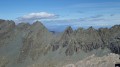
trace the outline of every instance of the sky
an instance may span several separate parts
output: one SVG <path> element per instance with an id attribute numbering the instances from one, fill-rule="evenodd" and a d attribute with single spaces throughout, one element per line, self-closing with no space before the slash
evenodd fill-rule
<path id="1" fill-rule="evenodd" d="M 72 26 L 73 29 L 77 29 L 78 27 L 82 27 L 87 28 L 91 26 L 96 27 L 94 28 L 105 27 L 110 27 L 117 24 L 120 24 L 120 0 L 0 0 L 0 19 L 13 20 L 17 23 L 16 24 L 23 22 L 28 23 L 32 23 L 36 21 L 37 20 L 41 21 L 49 30 L 58 31 L 58 30 L 60 31 L 64 30 L 67 26 Z"/>

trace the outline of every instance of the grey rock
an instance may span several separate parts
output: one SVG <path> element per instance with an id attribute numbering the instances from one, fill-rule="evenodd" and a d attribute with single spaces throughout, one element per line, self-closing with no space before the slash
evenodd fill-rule
<path id="1" fill-rule="evenodd" d="M 78 30 L 73 30 L 70 26 L 66 28 L 67 29 L 63 32 L 55 34 L 51 32 L 48 31 L 48 30 L 41 22 L 37 21 L 32 24 L 26 23 L 21 23 L 17 25 L 15 25 L 15 22 L 10 20 L 0 20 L 0 53 L 4 56 L 13 57 L 8 59 L 12 61 L 8 63 L 8 67 L 11 65 L 11 67 L 13 67 L 14 63 L 16 63 L 16 66 L 19 66 L 18 62 L 19 63 L 23 64 L 21 67 L 25 67 L 24 66 L 25 63 L 27 65 L 29 62 L 30 64 L 35 61 L 36 63 L 39 58 L 42 58 L 43 62 L 47 61 L 45 60 L 50 60 L 54 57 L 57 60 L 52 60 L 53 61 L 65 59 L 66 57 L 75 57 L 77 54 L 79 57 L 83 55 L 82 54 L 82 53 L 90 55 L 89 53 L 93 52 L 99 54 L 101 51 L 101 55 L 99 56 L 102 56 L 102 48 L 104 50 L 106 49 L 112 53 L 120 54 L 120 25 L 116 25 L 108 29 L 109 28 L 101 28 L 97 30 L 92 27 L 91 27 L 87 29 L 81 28 L 76 29 Z M 108 52 L 103 52 L 103 53 L 107 53 Z M 39 62 L 42 64 L 42 61 Z M 61 57 L 63 59 L 60 59 Z M 101 49 L 101 50 L 97 50 L 100 49 Z M 79 54 L 80 52 L 81 54 Z M 71 58 L 73 59 L 75 58 Z M 17 64 L 16 62 L 17 60 Z M 52 66 L 54 66 L 53 64 Z M 60 55 L 60 58 L 59 57 Z"/>
<path id="2" fill-rule="evenodd" d="M 14 35 L 15 23 L 14 21 L 4 20 L 0 20 L 0 47 L 4 46 L 4 45 L 8 44 L 8 40 L 9 42 L 13 37 L 12 36 Z"/>

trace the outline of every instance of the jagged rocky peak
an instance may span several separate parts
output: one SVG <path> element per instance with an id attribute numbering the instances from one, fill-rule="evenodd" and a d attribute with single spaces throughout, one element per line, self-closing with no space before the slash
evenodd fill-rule
<path id="1" fill-rule="evenodd" d="M 111 28 L 120 29 L 120 25 L 115 25 Z"/>
<path id="2" fill-rule="evenodd" d="M 65 42 L 65 41 L 69 41 L 70 37 L 71 38 L 73 31 L 73 30 L 70 25 L 69 27 L 67 27 L 65 31 L 64 31 L 62 36 L 61 37 L 60 41 Z"/>
<path id="3" fill-rule="evenodd" d="M 91 26 L 86 30 L 91 31 L 95 31 L 95 29 Z"/>
<path id="4" fill-rule="evenodd" d="M 99 28 L 98 31 L 101 32 L 105 31 L 109 31 L 109 29 L 107 28 Z"/>
<path id="5" fill-rule="evenodd" d="M 8 34 L 11 30 L 15 29 L 15 22 L 11 20 L 0 20 L 0 34 L 3 34 L 7 33 L 8 31 Z M 0 36 L 1 36 L 2 35 L 0 35 Z"/>
<path id="6" fill-rule="evenodd" d="M 6 29 L 10 27 L 11 28 L 15 27 L 15 22 L 11 20 L 4 20 L 0 19 L 0 28 L 6 28 Z"/>
<path id="7" fill-rule="evenodd" d="M 114 25 L 114 26 L 110 28 L 111 33 L 113 34 L 119 32 L 120 32 L 120 25 Z"/>
<path id="8" fill-rule="evenodd" d="M 37 21 L 32 24 L 34 26 L 38 26 L 42 27 L 45 26 L 41 23 L 43 22 Z"/>
<path id="9" fill-rule="evenodd" d="M 40 56 L 48 52 L 49 50 L 50 45 L 49 45 L 52 39 L 52 35 L 51 34 L 47 29 L 41 22 L 37 21 L 33 23 L 30 27 L 30 31 L 26 36 L 23 41 L 23 45 L 21 49 L 20 54 L 18 61 L 21 62 L 25 60 L 27 56 L 30 56 L 31 59 L 34 60 L 38 58 Z M 23 52 L 24 51 L 26 52 Z"/>
<path id="10" fill-rule="evenodd" d="M 19 23 L 17 26 L 18 29 L 23 30 L 28 30 L 26 29 L 30 28 L 31 25 L 28 23 Z"/>
<path id="11" fill-rule="evenodd" d="M 8 20 L 0 20 L 0 46 L 7 44 L 10 39 L 10 37 L 11 39 L 13 34 L 14 36 L 15 23 L 14 21 Z"/>
<path id="12" fill-rule="evenodd" d="M 61 36 L 59 40 L 55 41 L 52 45 L 53 45 L 53 51 L 58 49 L 59 47 L 60 46 L 65 47 L 69 45 L 70 44 L 68 44 L 72 36 L 73 30 L 71 27 L 72 26 L 68 26 Z"/>
<path id="13" fill-rule="evenodd" d="M 62 43 L 68 42 L 72 35 L 73 31 L 74 30 L 70 27 L 72 26 L 68 26 L 65 31 L 64 31 L 62 36 L 61 37 L 60 41 L 62 41 Z"/>
<path id="14" fill-rule="evenodd" d="M 30 26 L 30 24 L 28 23 L 19 23 L 17 26 L 19 27 Z"/>
<path id="15" fill-rule="evenodd" d="M 74 31 L 75 36 L 76 35 L 80 33 L 82 33 L 86 30 L 84 28 L 80 27 L 78 29 Z"/>
<path id="16" fill-rule="evenodd" d="M 68 26 L 65 31 L 64 33 L 66 34 L 70 34 L 73 33 L 73 28 L 72 30 L 71 26 Z"/>
<path id="17" fill-rule="evenodd" d="M 1 51 L 0 55 L 9 56 L 13 56 L 8 59 L 10 64 L 9 65 L 5 64 L 8 66 L 15 63 L 16 61 L 16 57 L 18 60 L 18 62 L 23 62 L 20 64 L 16 64 L 16 66 L 9 66 L 12 67 L 20 66 L 22 67 L 26 67 L 28 66 L 24 66 L 27 62 L 28 63 L 32 64 L 32 62 L 42 64 L 45 62 L 47 62 L 43 65 L 47 64 L 50 65 L 54 65 L 45 61 L 49 60 L 51 63 L 51 60 L 55 62 L 58 63 L 63 62 L 64 64 L 63 60 L 66 59 L 66 56 L 71 56 L 70 58 L 74 60 L 75 60 L 76 57 L 79 57 L 84 56 L 85 53 L 89 55 L 91 53 L 95 51 L 95 53 L 102 54 L 99 56 L 103 56 L 103 55 L 104 51 L 101 49 L 101 45 L 102 46 L 106 47 L 104 48 L 112 51 L 110 52 L 113 53 L 120 54 L 120 25 L 116 25 L 109 29 L 110 28 L 101 28 L 97 30 L 92 27 L 91 27 L 87 29 L 79 28 L 75 31 L 73 31 L 73 30 L 70 26 L 66 28 L 66 30 L 60 34 L 58 34 L 54 36 L 47 29 L 40 21 L 37 21 L 32 24 L 25 23 L 21 23 L 17 25 L 15 25 L 14 21 L 6 20 L 0 20 L 0 53 Z M 56 62 L 57 61 L 53 59 L 56 59 L 61 62 Z M 50 66 L 41 66 L 44 67 L 48 67 Z M 108 53 L 106 50 L 105 51 L 105 53 Z M 104 46 L 104 45 L 108 45 L 110 46 Z M 99 51 L 100 48 L 102 51 Z M 7 45 L 7 47 L 5 46 L 3 45 Z M 13 49 L 11 48 L 12 46 L 13 48 Z M 5 52 L 5 53 L 3 52 L 4 50 Z M 10 60 L 13 59 L 13 61 Z M 39 67 L 42 65 L 38 66 Z M 51 67 L 55 67 L 53 66 L 52 66 Z M 60 59 L 59 57 L 60 55 Z M 40 63 L 39 61 L 40 59 Z M 72 62 L 71 60 L 70 62 Z M 21 66 L 22 64 L 23 66 Z M 12 52 L 14 53 L 11 53 Z M 68 58 L 69 60 L 69 57 Z M 33 60 L 35 61 L 32 61 Z M 44 61 L 41 61 L 42 60 Z"/>
<path id="18" fill-rule="evenodd" d="M 44 31 L 42 30 L 46 31 L 44 30 L 48 31 L 48 29 L 39 21 L 34 22 L 31 26 L 31 30 L 34 31 L 41 31 L 39 30 Z"/>
<path id="19" fill-rule="evenodd" d="M 102 37 L 107 35 L 107 37 L 110 33 L 111 35 L 110 30 L 111 29 L 105 28 L 99 28 L 98 31 L 101 37 Z"/>

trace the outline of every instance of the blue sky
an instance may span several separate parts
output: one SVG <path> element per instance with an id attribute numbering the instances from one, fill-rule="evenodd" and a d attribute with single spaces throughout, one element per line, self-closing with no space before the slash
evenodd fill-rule
<path id="1" fill-rule="evenodd" d="M 82 27 L 86 28 L 90 26 L 97 27 L 95 28 L 102 27 L 109 27 L 116 24 L 120 24 L 120 0 L 0 0 L 0 19 L 6 19 L 13 20 L 17 23 L 24 22 L 22 21 L 32 23 L 37 20 L 43 21 L 42 22 L 45 26 L 51 30 L 56 30 L 58 29 L 63 30 L 65 27 L 70 25 L 71 26 L 75 29 L 75 28 Z"/>

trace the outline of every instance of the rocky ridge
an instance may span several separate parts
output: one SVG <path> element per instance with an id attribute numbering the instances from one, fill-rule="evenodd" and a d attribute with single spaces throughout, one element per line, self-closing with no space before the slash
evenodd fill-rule
<path id="1" fill-rule="evenodd" d="M 71 59 L 71 63 L 73 59 L 75 63 L 75 58 L 84 58 L 81 56 L 87 57 L 92 54 L 101 54 L 97 56 L 102 56 L 112 53 L 120 54 L 120 25 L 116 25 L 108 29 L 109 28 L 101 28 L 97 30 L 92 27 L 87 28 L 89 29 L 78 28 L 77 30 L 73 30 L 70 26 L 66 28 L 66 30 L 62 33 L 58 35 L 53 34 L 53 33 L 48 31 L 47 29 L 41 22 L 37 21 L 36 22 L 32 24 L 26 23 L 21 23 L 17 25 L 16 26 L 14 21 L 6 20 L 0 20 L 0 57 L 4 57 L 5 55 L 7 61 L 12 61 L 10 62 L 6 62 L 8 63 L 3 66 L 8 67 L 14 67 L 19 66 L 26 67 L 30 64 L 34 64 L 35 62 L 41 64 L 51 60 L 53 61 L 53 63 L 51 62 L 50 66 L 48 65 L 47 67 L 52 67 L 57 64 L 59 65 L 60 63 L 63 64 L 62 62 L 68 62 L 66 61 L 68 58 Z M 46 67 L 46 66 L 43 65 L 43 67 Z M 56 57 L 56 60 L 53 60 L 55 59 Z M 105 50 L 106 52 L 103 51 Z M 39 61 L 42 60 L 44 61 Z M 53 59 L 51 59 L 52 57 Z"/>

